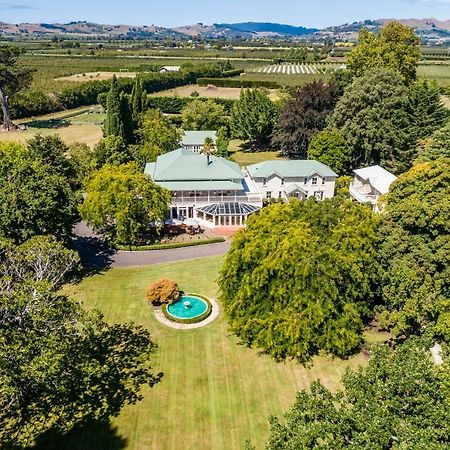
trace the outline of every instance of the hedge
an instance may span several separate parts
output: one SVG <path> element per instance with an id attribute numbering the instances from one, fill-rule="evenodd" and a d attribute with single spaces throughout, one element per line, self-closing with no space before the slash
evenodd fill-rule
<path id="1" fill-rule="evenodd" d="M 178 248 L 190 247 L 209 244 L 216 243 L 224 242 L 226 240 L 222 237 L 215 237 L 217 238 L 204 239 L 195 241 L 183 242 L 165 243 L 148 245 L 140 246 L 128 246 L 118 245 L 115 247 L 119 250 L 130 251 L 141 251 L 162 250 Z"/>
<path id="2" fill-rule="evenodd" d="M 103 101 L 104 97 L 100 96 L 108 92 L 110 88 L 110 80 L 91 80 L 85 82 L 77 83 L 57 93 L 46 94 L 40 91 L 34 91 L 21 93 L 11 99 L 11 114 L 14 119 L 52 113 L 65 109 L 69 109 L 96 104 L 99 98 Z M 219 66 L 214 64 L 200 65 L 190 69 L 172 73 L 144 73 L 139 75 L 145 90 L 151 93 L 195 83 L 198 77 L 218 77 L 227 72 L 222 72 Z M 119 90 L 127 93 L 131 93 L 135 80 L 131 78 L 118 78 Z"/>
<path id="3" fill-rule="evenodd" d="M 156 96 L 148 96 L 146 104 L 148 108 L 158 109 L 162 112 L 168 114 L 180 114 L 183 108 L 190 103 L 195 100 L 200 100 L 204 101 L 211 100 L 218 104 L 223 106 L 225 110 L 228 114 L 230 113 L 235 100 L 218 98 L 213 98 L 209 99 L 204 97 L 199 97 L 195 98 L 189 97 L 178 97 Z"/>
<path id="4" fill-rule="evenodd" d="M 210 316 L 212 312 L 212 305 L 209 299 L 201 295 L 195 294 L 184 294 L 187 295 L 191 295 L 199 298 L 203 300 L 207 303 L 207 310 L 201 315 L 197 317 L 189 319 L 185 319 L 177 318 L 171 315 L 167 310 L 167 305 L 165 304 L 162 305 L 162 311 L 165 317 L 169 320 L 173 322 L 184 324 L 193 324 L 201 322 Z"/>
<path id="5" fill-rule="evenodd" d="M 265 81 L 249 80 L 233 78 L 198 78 L 196 83 L 200 86 L 204 86 L 213 85 L 217 87 L 223 87 L 246 88 L 254 88 L 263 87 L 271 89 L 275 89 L 281 87 L 277 82 L 271 81 Z"/>

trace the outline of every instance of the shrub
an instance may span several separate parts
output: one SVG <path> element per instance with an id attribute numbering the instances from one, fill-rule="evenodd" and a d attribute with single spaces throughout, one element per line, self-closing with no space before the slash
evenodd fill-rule
<path id="1" fill-rule="evenodd" d="M 177 283 L 172 280 L 168 279 L 160 279 L 150 284 L 147 290 L 147 300 L 153 304 L 154 306 L 158 306 L 164 304 L 171 304 L 175 302 L 180 296 L 180 291 Z"/>
<path id="2" fill-rule="evenodd" d="M 142 251 L 161 250 L 170 249 L 181 248 L 218 243 L 225 242 L 225 239 L 222 237 L 215 237 L 213 238 L 205 239 L 201 239 L 196 241 L 164 243 L 154 244 L 150 245 L 136 246 L 126 246 L 118 245 L 115 247 L 119 250 L 130 251 Z"/>

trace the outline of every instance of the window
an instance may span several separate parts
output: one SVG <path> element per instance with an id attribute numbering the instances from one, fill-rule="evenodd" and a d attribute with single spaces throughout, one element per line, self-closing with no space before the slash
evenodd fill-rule
<path id="1" fill-rule="evenodd" d="M 315 194 L 316 199 L 321 200 L 323 199 L 323 191 L 315 191 L 314 196 Z"/>
<path id="2" fill-rule="evenodd" d="M 267 180 L 265 177 L 263 180 L 263 186 L 266 186 L 267 184 Z"/>
<path id="3" fill-rule="evenodd" d="M 266 194 L 266 198 L 269 199 L 273 196 L 272 195 L 271 191 L 267 191 Z"/>
<path id="4" fill-rule="evenodd" d="M 317 185 L 317 177 L 313 177 L 312 180 L 312 185 Z"/>
<path id="5" fill-rule="evenodd" d="M 305 191 L 304 196 L 305 199 L 308 198 L 308 192 L 306 192 Z"/>
<path id="6" fill-rule="evenodd" d="M 278 196 L 278 198 L 282 198 L 282 191 L 279 191 Z"/>
<path id="7" fill-rule="evenodd" d="M 326 179 L 325 181 L 325 177 L 323 177 L 322 180 L 322 185 L 325 185 Z"/>
<path id="8" fill-rule="evenodd" d="M 285 185 L 285 181 L 284 178 L 281 178 L 281 186 L 284 186 Z"/>
<path id="9" fill-rule="evenodd" d="M 308 178 L 305 177 L 304 180 L 304 184 L 306 185 L 308 181 Z"/>

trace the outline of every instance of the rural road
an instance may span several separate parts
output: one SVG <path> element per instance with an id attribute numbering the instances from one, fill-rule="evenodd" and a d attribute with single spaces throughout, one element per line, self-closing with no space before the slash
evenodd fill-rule
<path id="1" fill-rule="evenodd" d="M 192 247 L 187 247 L 175 249 L 146 251 L 117 251 L 109 249 L 102 237 L 95 234 L 84 222 L 80 222 L 74 228 L 74 238 L 72 242 L 72 247 L 79 252 L 83 265 L 93 268 L 124 268 L 129 267 L 151 265 L 160 263 L 186 260 L 198 258 L 223 255 L 227 253 L 231 245 L 230 241 Z"/>

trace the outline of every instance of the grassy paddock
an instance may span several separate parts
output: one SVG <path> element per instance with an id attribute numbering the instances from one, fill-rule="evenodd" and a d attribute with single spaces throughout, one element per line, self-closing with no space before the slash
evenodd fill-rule
<path id="1" fill-rule="evenodd" d="M 67 287 L 67 292 L 82 301 L 87 308 L 99 308 L 109 322 L 136 322 L 151 331 L 154 340 L 159 346 L 154 363 L 155 371 L 165 372 L 162 382 L 154 388 L 143 390 L 144 399 L 136 405 L 125 407 L 121 415 L 112 422 L 113 429 L 107 432 L 79 431 L 74 440 L 66 438 L 53 445 L 45 442 L 41 449 L 102 450 L 110 449 L 110 439 L 125 441 L 123 448 L 131 450 L 208 449 L 221 450 L 240 449 L 248 437 L 260 449 L 268 436 L 269 429 L 267 419 L 270 414 L 280 413 L 291 405 L 298 390 L 309 386 L 313 380 L 320 378 L 328 388 L 335 389 L 347 366 L 354 367 L 365 362 L 363 356 L 358 355 L 348 361 L 317 358 L 311 368 L 307 369 L 293 362 L 277 363 L 254 350 L 243 347 L 229 333 L 222 313 L 216 321 L 206 327 L 192 330 L 176 330 L 167 327 L 157 321 L 145 300 L 145 290 L 149 283 L 161 277 L 175 279 L 182 290 L 202 294 L 210 298 L 218 295 L 217 276 L 223 257 L 215 257 L 189 261 L 184 261 L 139 268 L 117 269 L 85 279 L 81 284 Z"/>

